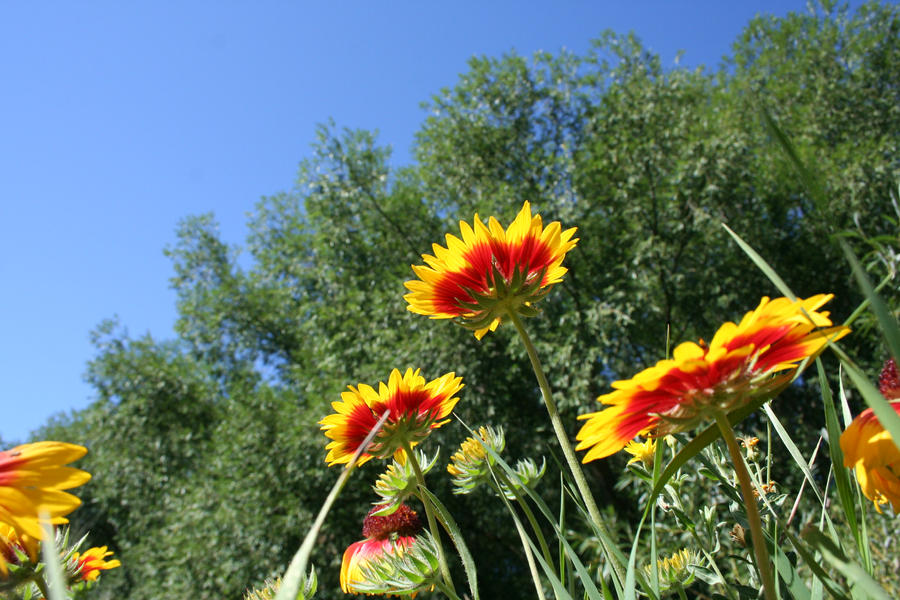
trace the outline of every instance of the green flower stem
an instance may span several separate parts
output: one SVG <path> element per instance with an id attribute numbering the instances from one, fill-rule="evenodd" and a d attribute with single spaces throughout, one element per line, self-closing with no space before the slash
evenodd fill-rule
<path id="1" fill-rule="evenodd" d="M 717 424 L 730 453 L 732 463 L 738 478 L 745 504 L 746 513 L 751 535 L 755 557 L 766 600 L 776 600 L 775 583 L 766 544 L 756 498 L 753 493 L 753 485 L 742 454 L 735 437 L 734 432 L 724 412 L 716 410 L 715 415 Z"/>
<path id="2" fill-rule="evenodd" d="M 48 587 L 43 577 L 39 574 L 35 574 L 30 580 L 37 586 L 41 593 L 44 599 L 50 598 Z"/>
<path id="3" fill-rule="evenodd" d="M 534 585 L 537 594 L 538 600 L 546 600 L 543 592 L 543 588 L 533 555 L 527 534 L 518 519 L 513 519 L 523 547 L 525 552 L 527 561 Z"/>
<path id="4" fill-rule="evenodd" d="M 612 539 L 589 487 L 580 463 L 568 438 L 566 430 L 562 422 L 552 396 L 551 390 L 534 347 L 520 319 L 514 310 L 508 310 L 507 314 L 519 333 L 531 362 L 534 371 L 554 430 L 570 470 L 593 523 L 601 533 L 600 541 L 604 548 L 605 553 L 619 581 L 625 582 L 625 568 L 616 558 L 612 548 L 608 547 L 608 540 Z"/>
<path id="5" fill-rule="evenodd" d="M 441 572 L 446 587 L 453 592 L 453 597 L 456 597 L 456 593 L 440 537 L 440 533 L 431 504 L 426 495 L 420 491 L 417 496 L 423 504 L 425 509 L 429 528 L 434 538 L 437 549 Z M 403 448 L 406 454 L 408 460 L 410 460 L 417 478 L 418 487 L 422 490 L 426 489 L 424 475 L 408 440 L 403 439 Z"/>
<path id="6" fill-rule="evenodd" d="M 505 485 L 514 494 L 517 501 L 524 513 L 536 535 L 544 558 L 548 565 L 554 563 L 551 557 L 548 545 L 533 512 L 527 504 L 517 489 L 514 488 L 505 473 L 498 469 L 494 473 L 501 481 L 499 482 Z M 503 491 L 495 481 L 491 480 L 492 487 L 496 493 L 503 495 Z"/>
<path id="7" fill-rule="evenodd" d="M 450 588 L 441 581 L 435 581 L 435 587 L 447 596 L 451 600 L 460 600 L 455 591 Z"/>
<path id="8" fill-rule="evenodd" d="M 713 557 L 708 551 L 704 542 L 696 531 L 696 527 L 687 527 L 696 544 L 712 569 L 717 575 L 722 583 L 721 586 L 726 595 L 730 598 L 737 598 L 736 592 L 728 583 L 728 581 L 720 570 Z M 677 493 L 673 492 L 669 494 L 674 503 L 682 513 L 686 513 L 683 503 Z"/>

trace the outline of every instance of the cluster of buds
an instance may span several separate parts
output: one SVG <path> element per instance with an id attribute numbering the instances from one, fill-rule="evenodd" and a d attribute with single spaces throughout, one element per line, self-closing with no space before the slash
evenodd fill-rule
<path id="1" fill-rule="evenodd" d="M 273 579 L 266 579 L 262 587 L 245 592 L 243 600 L 274 600 L 283 583 L 281 577 L 277 577 Z M 298 595 L 296 600 L 310 600 L 314 595 L 317 589 L 318 583 L 316 573 L 312 566 L 308 575 L 304 575 L 300 583 Z"/>
<path id="2" fill-rule="evenodd" d="M 696 567 L 701 565 L 700 556 L 695 552 L 687 549 L 683 549 L 673 555 L 662 559 L 658 559 L 656 564 L 660 587 L 663 592 L 674 589 L 682 589 L 688 587 L 694 580 Z M 645 565 L 643 569 L 648 580 L 651 576 L 652 565 Z"/>
<path id="3" fill-rule="evenodd" d="M 380 507 L 374 514 L 378 516 L 386 516 L 392 514 L 407 500 L 415 493 L 417 482 L 415 471 L 412 463 L 404 453 L 394 458 L 384 473 L 380 475 L 373 488 L 379 499 L 375 504 Z M 438 450 L 430 460 L 423 451 L 414 450 L 423 475 L 428 473 L 437 462 L 439 452 Z"/>
<path id="4" fill-rule="evenodd" d="M 502 427 L 481 426 L 477 431 L 475 436 L 467 438 L 453 455 L 447 470 L 453 477 L 454 494 L 468 494 L 481 484 L 492 480 L 492 470 L 496 462 L 489 449 L 498 455 L 505 449 L 505 437 Z M 547 469 L 543 458 L 540 467 L 530 458 L 519 460 L 515 467 L 515 477 L 511 478 L 508 483 L 502 482 L 498 483 L 501 493 L 509 499 L 515 499 L 518 491 L 527 488 L 532 488 L 542 477 Z"/>

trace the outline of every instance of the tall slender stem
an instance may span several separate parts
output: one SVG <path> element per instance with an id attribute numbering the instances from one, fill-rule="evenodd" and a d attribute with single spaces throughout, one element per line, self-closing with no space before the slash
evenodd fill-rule
<path id="1" fill-rule="evenodd" d="M 407 440 L 403 440 L 403 448 L 407 456 L 407 460 L 411 461 L 417 480 L 419 491 L 418 496 L 424 506 L 429 528 L 434 539 L 438 551 L 438 555 L 442 577 L 446 586 L 455 594 L 455 589 L 447 562 L 446 555 L 441 542 L 440 533 L 431 503 L 422 491 L 426 488 L 424 475 L 410 444 Z"/>
<path id="2" fill-rule="evenodd" d="M 760 575 L 766 600 L 776 600 L 775 584 L 756 498 L 753 493 L 753 487 L 751 479 L 730 423 L 726 415 L 721 411 L 715 411 L 716 421 L 728 448 L 741 489 L 745 504 L 745 508 L 752 539 L 756 565 Z"/>
<path id="3" fill-rule="evenodd" d="M 589 487 L 580 463 L 569 440 L 568 435 L 560 417 L 547 379 L 535 349 L 520 319 L 514 310 L 508 310 L 507 314 L 517 330 L 522 340 L 536 376 L 553 428 L 570 470 L 593 523 L 601 533 L 600 540 L 606 555 L 619 581 L 624 583 L 625 579 L 624 567 L 618 560 L 608 542 L 612 539 Z"/>

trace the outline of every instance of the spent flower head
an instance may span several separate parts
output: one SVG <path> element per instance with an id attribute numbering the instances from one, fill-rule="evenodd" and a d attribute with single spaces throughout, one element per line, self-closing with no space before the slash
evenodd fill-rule
<path id="1" fill-rule="evenodd" d="M 364 520 L 362 532 L 365 539 L 351 544 L 344 553 L 340 576 L 341 589 L 346 593 L 399 593 L 395 591 L 373 591 L 389 584 L 378 576 L 373 575 L 366 567 L 373 561 L 378 561 L 386 555 L 395 556 L 403 553 L 413 545 L 422 529 L 417 513 L 405 505 L 401 505 L 396 511 L 389 515 L 383 516 L 378 514 L 381 507 L 377 506 L 371 509 Z"/>
<path id="2" fill-rule="evenodd" d="M 544 228 L 540 215 L 532 215 L 530 204 L 526 201 L 514 220 L 505 231 L 496 218 L 490 217 L 487 227 L 476 214 L 472 226 L 464 221 L 459 222 L 462 239 L 450 234 L 446 235 L 447 247 L 433 244 L 433 255 L 423 254 L 425 264 L 412 267 L 418 279 L 405 282 L 410 292 L 404 296 L 410 311 L 437 319 L 452 319 L 471 330 L 479 340 L 489 331 L 495 331 L 510 310 L 527 317 L 537 313 L 531 305 L 548 293 L 551 286 L 561 281 L 567 270 L 561 264 L 567 252 L 575 246 L 577 239 L 572 239 L 574 228 L 563 231 L 559 222 L 554 222 Z"/>

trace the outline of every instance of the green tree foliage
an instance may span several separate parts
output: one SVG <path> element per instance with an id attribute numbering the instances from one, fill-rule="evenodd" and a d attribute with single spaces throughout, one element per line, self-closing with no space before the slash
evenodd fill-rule
<path id="1" fill-rule="evenodd" d="M 897 33 L 900 13 L 895 6 L 867 4 L 852 15 L 827 5 L 816 13 L 753 20 L 735 44 L 733 57 L 719 71 L 667 69 L 632 36 L 603 35 L 584 57 L 567 53 L 473 59 L 457 83 L 433 96 L 418 134 L 414 164 L 394 170 L 372 133 L 322 126 L 292 190 L 261 200 L 249 220 L 249 235 L 242 249 L 223 242 L 210 215 L 185 219 L 170 254 L 179 315 L 176 340 L 133 339 L 110 323 L 99 327 L 88 375 L 98 394 L 93 406 L 47 426 L 40 436 L 75 441 L 91 447 L 83 466 L 95 475 L 72 521 L 115 550 L 125 567 L 108 575 L 102 589 L 119 598 L 239 598 L 242 591 L 283 570 L 338 473 L 324 466 L 324 439 L 316 424 L 346 385 L 385 379 L 392 368 L 421 367 L 428 379 L 455 370 L 467 383 L 456 412 L 471 425 L 493 422 L 506 427 L 509 455 L 541 455 L 549 428 L 523 349 L 506 326 L 478 342 L 464 329 L 408 313 L 402 297 L 411 264 L 476 211 L 508 223 L 527 198 L 548 221 L 577 227 L 581 241 L 565 262 L 571 271 L 529 326 L 574 436 L 577 414 L 596 409 L 595 399 L 611 382 L 663 357 L 670 343 L 710 335 L 723 320 L 738 318 L 766 294 L 777 293 L 729 239 L 720 224 L 726 222 L 764 255 L 801 295 L 831 290 L 839 296 L 832 309 L 840 320 L 859 298 L 827 233 L 856 228 L 872 235 L 891 232 L 889 194 L 900 177 L 897 147 L 900 131 Z M 449 500 L 476 556 L 493 558 L 479 564 L 485 597 L 528 596 L 519 546 L 497 504 L 478 494 Z M 365 488 L 379 470 L 370 464 L 347 486 L 314 552 L 324 598 L 335 589 L 341 553 L 354 540 L 373 495 Z M 761 105 L 769 110 L 824 181 L 826 204 L 816 206 L 759 118 Z M 592 463 L 590 473 L 601 500 L 626 517 L 634 502 L 613 490 L 619 461 Z M 437 433 L 445 461 L 466 433 L 451 423 Z M 868 365 L 881 359 L 877 340 L 847 339 Z M 805 392 L 795 388 L 783 402 L 799 407 Z M 546 498 L 558 497 L 552 475 L 543 482 Z M 435 473 L 435 488 L 448 491 Z"/>

